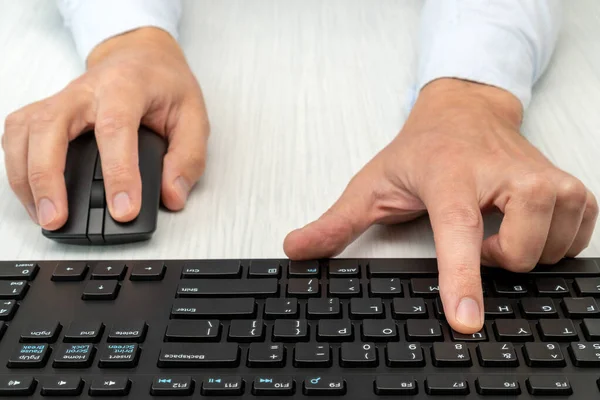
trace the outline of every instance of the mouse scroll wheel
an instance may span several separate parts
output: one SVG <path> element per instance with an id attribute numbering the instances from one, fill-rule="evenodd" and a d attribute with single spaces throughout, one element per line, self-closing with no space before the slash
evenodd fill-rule
<path id="1" fill-rule="evenodd" d="M 104 182 L 101 180 L 96 180 L 92 182 L 91 189 L 90 204 L 90 208 L 105 208 L 105 197 Z"/>

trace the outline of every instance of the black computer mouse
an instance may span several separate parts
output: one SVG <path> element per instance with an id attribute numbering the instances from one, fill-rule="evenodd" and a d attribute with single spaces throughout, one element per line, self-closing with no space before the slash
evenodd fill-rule
<path id="1" fill-rule="evenodd" d="M 146 240 L 150 239 L 156 229 L 158 212 L 160 205 L 161 181 L 163 157 L 167 149 L 166 141 L 162 137 L 145 127 L 141 126 L 138 135 L 139 163 L 142 185 L 142 198 L 141 211 L 134 220 L 126 223 L 117 222 L 111 216 L 107 207 L 99 153 L 93 131 L 82 134 L 69 144 L 65 168 L 65 177 L 69 210 L 68 221 L 60 228 L 53 231 L 42 229 L 43 235 L 57 242 L 84 245 L 97 245 L 120 244 Z"/>

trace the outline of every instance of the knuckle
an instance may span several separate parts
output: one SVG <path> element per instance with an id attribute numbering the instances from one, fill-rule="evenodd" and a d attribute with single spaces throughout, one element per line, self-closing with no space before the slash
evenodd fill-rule
<path id="1" fill-rule="evenodd" d="M 551 211 L 554 207 L 556 196 L 556 192 L 555 187 L 551 181 L 543 174 L 539 173 L 532 173 L 524 175 L 514 182 L 515 190 L 519 197 L 523 199 L 523 203 L 529 210 L 536 211 Z"/>
<path id="2" fill-rule="evenodd" d="M 112 184 L 122 182 L 130 182 L 135 170 L 133 167 L 124 163 L 116 162 L 111 163 L 107 163 L 102 165 L 102 171 L 104 178 L 112 183 Z"/>
<path id="3" fill-rule="evenodd" d="M 480 212 L 478 209 L 467 206 L 463 204 L 451 204 L 442 209 L 438 217 L 441 224 L 442 224 L 459 228 L 474 229 L 478 230 L 483 229 L 483 220 Z"/>
<path id="4" fill-rule="evenodd" d="M 13 191 L 13 192 L 17 193 L 20 192 L 29 187 L 29 182 L 27 176 L 18 174 L 11 173 L 7 175 L 9 185 Z"/>
<path id="5" fill-rule="evenodd" d="M 126 132 L 131 126 L 129 114 L 125 111 L 118 110 L 120 111 L 112 111 L 108 112 L 97 120 L 95 124 L 95 130 L 97 135 L 105 137 L 116 136 Z"/>
<path id="6" fill-rule="evenodd" d="M 587 194 L 587 189 L 583 183 L 574 177 L 568 177 L 561 180 L 557 186 L 557 200 L 563 203 L 565 207 L 575 210 L 580 210 L 585 207 L 588 195 Z"/>
<path id="7" fill-rule="evenodd" d="M 5 120 L 5 133 L 9 133 L 15 130 L 15 128 L 19 128 L 24 126 L 27 124 L 28 118 L 27 114 L 23 111 L 19 110 L 21 111 L 16 111 L 8 115 Z"/>
<path id="8" fill-rule="evenodd" d="M 534 269 L 537 264 L 537 261 L 526 257 L 514 255 L 505 255 L 504 260 L 502 260 L 502 267 L 508 270 L 513 272 L 524 273 L 529 272 Z"/>
<path id="9" fill-rule="evenodd" d="M 31 167 L 28 176 L 28 180 L 32 187 L 38 187 L 42 186 L 46 184 L 52 179 L 53 173 L 50 169 L 41 167 Z"/>
<path id="10" fill-rule="evenodd" d="M 542 256 L 542 257 L 539 262 L 540 264 L 544 264 L 551 265 L 555 264 L 562 260 L 563 256 L 563 254 L 550 254 Z"/>
<path id="11" fill-rule="evenodd" d="M 594 220 L 598 217 L 599 211 L 599 206 L 596 197 L 590 192 L 588 192 L 586 199 L 586 206 L 583 217 L 584 220 Z"/>

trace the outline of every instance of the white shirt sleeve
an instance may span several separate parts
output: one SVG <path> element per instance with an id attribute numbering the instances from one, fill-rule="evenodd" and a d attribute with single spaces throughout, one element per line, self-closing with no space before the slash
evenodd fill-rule
<path id="1" fill-rule="evenodd" d="M 438 78 L 450 77 L 468 80 L 503 88 L 515 95 L 526 110 L 531 100 L 532 87 L 546 68 L 553 53 L 561 25 L 562 0 L 426 0 L 422 10 L 419 40 L 418 74 L 415 95 L 428 83 Z"/>
<path id="2" fill-rule="evenodd" d="M 85 60 L 93 49 L 99 44 L 109 38 L 138 28 L 151 26 L 163 29 L 177 39 L 179 23 L 181 16 L 181 0 L 56 0 L 59 10 L 63 17 L 65 26 L 69 28 L 73 36 L 78 53 Z"/>

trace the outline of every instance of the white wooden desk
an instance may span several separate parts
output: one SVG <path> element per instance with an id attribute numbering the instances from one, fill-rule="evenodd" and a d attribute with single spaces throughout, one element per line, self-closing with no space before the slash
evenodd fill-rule
<path id="1" fill-rule="evenodd" d="M 158 231 L 150 242 L 114 247 L 74 247 L 56 244 L 42 236 L 38 226 L 33 225 L 7 185 L 3 163 L 0 167 L 0 259 L 186 258 L 283 257 L 282 239 L 291 230 L 319 216 L 337 198 L 353 174 L 398 132 L 406 118 L 408 93 L 415 74 L 416 35 L 421 1 L 417 0 L 251 0 L 187 0 L 185 6 L 181 43 L 204 90 L 212 126 L 207 172 L 182 213 L 160 212 Z M 563 33 L 550 68 L 537 87 L 523 128 L 524 134 L 559 166 L 578 177 L 600 196 L 600 2 L 596 0 L 568 1 Z M 84 70 L 53 1 L 47 0 L 0 1 L 0 121 L 15 109 L 55 93 Z M 426 219 L 398 227 L 374 227 L 342 254 L 349 257 L 431 257 L 435 255 L 430 227 Z M 600 256 L 600 234 L 598 230 L 584 256 Z M 496 230 L 498 221 L 487 220 L 488 231 Z"/>

